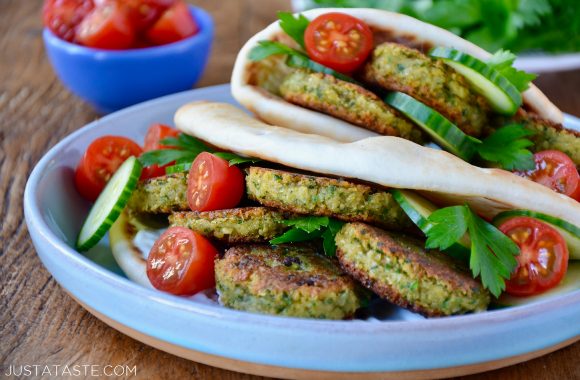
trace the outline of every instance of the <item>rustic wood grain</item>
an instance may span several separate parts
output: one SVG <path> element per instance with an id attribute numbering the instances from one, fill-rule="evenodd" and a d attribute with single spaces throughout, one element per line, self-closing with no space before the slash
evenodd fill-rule
<path id="1" fill-rule="evenodd" d="M 240 374 L 211 367 L 181 359 L 144 345 L 111 329 L 76 304 L 55 282 L 41 264 L 31 243 L 23 217 L 22 200 L 25 183 L 33 167 L 46 151 L 66 135 L 98 117 L 88 106 L 64 89 L 55 77 L 45 56 L 41 38 L 40 0 L 0 0 L 0 278 L 0 360 L 2 375 L 8 365 L 38 364 L 60 364 L 137 365 L 137 378 L 256 379 L 260 377 Z M 217 25 L 216 38 L 208 68 L 198 86 L 204 86 L 227 82 L 238 49 L 254 33 L 275 19 L 275 10 L 289 9 L 289 1 L 207 0 L 194 2 L 212 12 Z M 535 360 L 484 374 L 469 376 L 463 379 L 565 379 L 580 378 L 580 343 Z M 566 112 L 580 116 L 580 71 L 543 75 L 537 82 L 552 100 Z M 540 330 L 529 334 L 541 334 Z"/>

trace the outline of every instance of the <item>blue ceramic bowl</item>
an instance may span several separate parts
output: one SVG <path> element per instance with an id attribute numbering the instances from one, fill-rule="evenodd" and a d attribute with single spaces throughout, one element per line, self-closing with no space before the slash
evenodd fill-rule
<path id="1" fill-rule="evenodd" d="M 45 27 L 43 37 L 49 59 L 57 75 L 67 88 L 90 104 L 100 113 L 109 113 L 128 106 L 165 95 L 190 89 L 198 80 L 204 70 L 210 50 L 214 31 L 212 17 L 202 9 L 190 6 L 190 10 L 200 29 L 196 35 L 174 43 L 155 47 L 129 50 L 107 50 L 90 48 L 67 42 L 57 37 Z"/>

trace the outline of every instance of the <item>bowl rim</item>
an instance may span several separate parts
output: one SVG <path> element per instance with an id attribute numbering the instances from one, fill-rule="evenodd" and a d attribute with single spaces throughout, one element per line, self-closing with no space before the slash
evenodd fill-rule
<path id="1" fill-rule="evenodd" d="M 94 121 L 71 133 L 54 146 L 41 158 L 32 171 L 26 184 L 24 196 L 24 208 L 26 220 L 30 233 L 38 234 L 57 253 L 64 259 L 94 274 L 97 278 L 114 286 L 120 291 L 128 292 L 138 297 L 158 300 L 170 307 L 188 311 L 202 317 L 218 318 L 224 322 L 249 324 L 254 326 L 259 325 L 285 329 L 294 328 L 317 330 L 323 325 L 330 330 L 336 330 L 346 334 L 366 334 L 387 333 L 391 331 L 412 331 L 436 329 L 454 329 L 471 326 L 478 323 L 495 324 L 545 313 L 556 308 L 564 308 L 568 305 L 580 303 L 580 291 L 555 296 L 531 304 L 488 311 L 481 313 L 447 317 L 401 321 L 393 321 L 374 323 L 362 320 L 335 321 L 275 316 L 244 312 L 191 301 L 187 298 L 176 296 L 141 286 L 100 266 L 71 247 L 51 229 L 44 218 L 37 200 L 38 185 L 47 172 L 47 167 L 57 161 L 62 149 L 68 146 L 84 134 L 99 128 L 102 123 L 107 123 L 110 119 L 122 117 L 148 107 L 152 103 L 170 103 L 182 99 L 186 101 L 187 95 L 193 91 L 224 91 L 230 84 L 226 84 L 194 90 L 190 90 L 147 101 L 121 110 Z M 568 120 L 580 124 L 580 119 L 566 115 Z"/>
<path id="2" fill-rule="evenodd" d="M 207 11 L 202 8 L 188 4 L 188 7 L 199 28 L 198 32 L 193 35 L 172 43 L 148 47 L 124 49 L 119 50 L 94 48 L 85 46 L 64 40 L 57 36 L 46 26 L 43 27 L 43 39 L 46 44 L 58 49 L 63 50 L 71 54 L 90 57 L 97 55 L 99 59 L 132 58 L 140 58 L 145 56 L 169 54 L 174 50 L 180 51 L 187 46 L 200 44 L 208 39 L 211 40 L 214 34 L 214 22 L 212 17 Z"/>

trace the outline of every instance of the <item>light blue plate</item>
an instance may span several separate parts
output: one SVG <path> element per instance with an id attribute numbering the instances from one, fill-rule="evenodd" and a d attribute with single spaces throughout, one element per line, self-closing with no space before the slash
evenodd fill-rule
<path id="1" fill-rule="evenodd" d="M 76 193 L 73 182 L 73 170 L 87 146 L 97 137 L 108 134 L 123 135 L 141 142 L 148 127 L 157 122 L 172 124 L 173 114 L 180 105 L 193 100 L 207 100 L 234 103 L 227 84 L 172 95 L 131 107 L 98 120 L 70 135 L 49 151 L 35 167 L 26 186 L 24 204 L 26 221 L 35 247 L 43 263 L 62 287 L 91 312 L 121 331 L 158 348 L 202 362 L 237 370 L 272 376 L 311 377 L 314 373 L 300 370 L 367 373 L 399 374 L 411 372 L 427 378 L 436 374 L 461 374 L 490 369 L 528 359 L 577 340 L 580 334 L 580 290 L 529 305 L 471 315 L 427 320 L 397 309 L 383 320 L 324 321 L 268 316 L 229 310 L 199 298 L 182 298 L 142 287 L 126 279 L 113 260 L 106 239 L 84 256 L 71 248 L 90 205 Z M 567 124 L 577 128 L 580 124 L 579 119 L 567 117 Z M 291 368 L 299 371 L 276 371 L 271 368 Z M 440 371 L 455 368 L 452 372 Z"/>

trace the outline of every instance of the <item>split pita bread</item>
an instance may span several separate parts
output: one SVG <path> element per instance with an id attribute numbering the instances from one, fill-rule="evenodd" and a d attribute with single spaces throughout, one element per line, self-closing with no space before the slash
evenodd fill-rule
<path id="1" fill-rule="evenodd" d="M 308 133 L 313 133 L 329 137 L 339 141 L 350 142 L 377 135 L 376 133 L 327 115 L 292 104 L 254 84 L 260 70 L 268 70 L 277 71 L 278 67 L 266 67 L 259 62 L 251 62 L 248 58 L 249 52 L 260 40 L 289 40 L 276 21 L 247 41 L 237 56 L 231 80 L 232 94 L 236 100 L 254 113 L 259 118 L 269 123 Z M 390 40 L 403 43 L 407 41 L 414 46 L 439 46 L 452 47 L 483 60 L 488 59 L 492 54 L 448 31 L 405 15 L 374 9 L 323 9 L 311 10 L 301 13 L 310 20 L 322 14 L 330 12 L 343 12 L 363 20 L 374 30 L 388 35 Z M 563 124 L 563 113 L 536 87 L 532 85 L 523 94 L 524 103 L 527 108 L 542 117 L 559 124 Z"/>
<path id="2" fill-rule="evenodd" d="M 481 215 L 490 218 L 502 211 L 513 209 L 527 209 L 560 218 L 580 227 L 580 203 L 566 196 L 557 193 L 548 188 L 500 169 L 489 169 L 476 167 L 444 151 L 428 148 L 398 137 L 386 136 L 371 137 L 349 143 L 339 142 L 333 139 L 313 134 L 307 134 L 286 128 L 266 124 L 251 117 L 235 106 L 223 103 L 195 102 L 181 107 L 175 114 L 175 124 L 183 132 L 196 137 L 222 149 L 285 165 L 289 167 L 327 175 L 356 179 L 387 187 L 417 190 L 440 205 L 468 204 Z"/>

